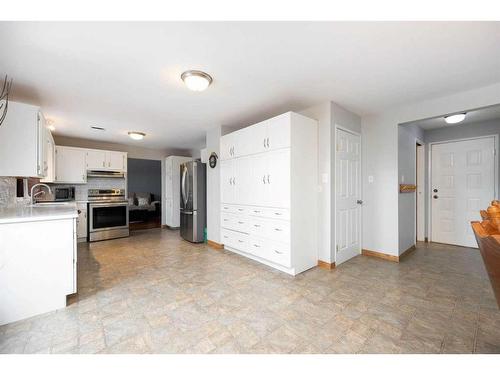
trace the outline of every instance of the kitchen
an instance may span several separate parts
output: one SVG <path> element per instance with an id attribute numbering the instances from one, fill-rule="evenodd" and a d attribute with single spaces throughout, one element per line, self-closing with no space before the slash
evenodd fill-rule
<path id="1" fill-rule="evenodd" d="M 121 152 L 61 146 L 57 146 L 40 108 L 10 101 L 8 116 L 0 128 L 0 136 L 10 142 L 3 142 L 0 151 L 0 176 L 24 176 L 29 178 L 2 177 L 2 182 L 6 187 L 0 212 L 0 241 L 2 245 L 0 283 L 10 286 L 0 292 L 0 325 L 66 306 L 66 296 L 77 293 L 77 241 L 96 241 L 129 236 L 128 203 L 126 196 L 127 152 Z"/>

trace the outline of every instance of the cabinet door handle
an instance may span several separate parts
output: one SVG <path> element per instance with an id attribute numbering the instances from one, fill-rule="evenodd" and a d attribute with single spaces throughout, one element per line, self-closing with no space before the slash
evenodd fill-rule
<path id="1" fill-rule="evenodd" d="M 263 139 L 263 145 L 265 149 L 266 147 L 266 138 Z"/>
<path id="2" fill-rule="evenodd" d="M 280 213 L 276 212 L 273 214 L 280 216 L 282 214 Z"/>
<path id="3" fill-rule="evenodd" d="M 104 168 L 105 166 L 105 162 L 103 160 L 102 165 Z"/>
<path id="4" fill-rule="evenodd" d="M 223 221 L 230 221 L 227 219 L 223 219 Z"/>
<path id="5" fill-rule="evenodd" d="M 265 180 L 265 174 L 263 177 L 263 183 L 265 184 L 266 183 Z"/>
<path id="6" fill-rule="evenodd" d="M 245 241 L 239 240 L 238 241 L 238 242 L 243 243 Z"/>
<path id="7" fill-rule="evenodd" d="M 233 185 L 235 185 L 235 177 L 233 177 Z"/>
<path id="8" fill-rule="evenodd" d="M 260 246 L 255 244 L 252 246 L 259 248 Z"/>
<path id="9" fill-rule="evenodd" d="M 108 167 L 112 166 L 111 165 L 111 164 L 112 163 L 108 162 Z"/>
<path id="10" fill-rule="evenodd" d="M 278 254 L 283 254 L 283 253 L 276 250 L 273 251 Z"/>
<path id="11" fill-rule="evenodd" d="M 239 208 L 238 211 L 243 211 L 243 209 Z"/>
<path id="12" fill-rule="evenodd" d="M 270 176 L 268 173 L 267 178 L 268 185 L 270 182 Z"/>
<path id="13" fill-rule="evenodd" d="M 282 229 L 276 228 L 275 227 L 275 231 L 279 231 L 277 232 L 282 231 Z"/>
<path id="14" fill-rule="evenodd" d="M 260 227 L 260 225 L 254 224 L 254 227 Z"/>
<path id="15" fill-rule="evenodd" d="M 255 210 L 252 212 L 256 213 L 260 213 L 260 211 L 259 210 Z"/>
<path id="16" fill-rule="evenodd" d="M 267 139 L 267 148 L 269 148 L 269 136 Z"/>
<path id="17" fill-rule="evenodd" d="M 243 224 L 245 222 L 239 221 L 238 220 L 238 224 Z"/>

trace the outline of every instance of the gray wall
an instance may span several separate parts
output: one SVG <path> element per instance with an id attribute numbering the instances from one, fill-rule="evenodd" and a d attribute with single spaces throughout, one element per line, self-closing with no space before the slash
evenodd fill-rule
<path id="1" fill-rule="evenodd" d="M 161 161 L 157 160 L 136 159 L 128 158 L 127 175 L 128 173 L 128 192 L 149 192 L 154 194 L 156 200 L 161 200 L 162 183 L 161 176 L 162 174 Z"/>

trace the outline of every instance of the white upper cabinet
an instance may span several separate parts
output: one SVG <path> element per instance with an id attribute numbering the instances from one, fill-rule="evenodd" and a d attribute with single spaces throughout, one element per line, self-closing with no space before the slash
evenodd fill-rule
<path id="1" fill-rule="evenodd" d="M 106 151 L 102 150 L 90 150 L 90 149 L 86 151 L 86 155 L 87 161 L 86 160 L 88 170 L 101 170 L 105 168 L 106 168 Z"/>
<path id="2" fill-rule="evenodd" d="M 291 146 L 291 111 L 273 118 L 234 132 L 221 137 L 221 160 L 231 159 L 235 158 L 283 148 L 287 148 Z"/>
<path id="3" fill-rule="evenodd" d="M 233 133 L 229 134 L 221 137 L 220 144 L 220 151 L 221 155 L 220 156 L 221 160 L 224 160 L 233 158 L 234 148 L 234 139 L 235 137 Z"/>
<path id="4" fill-rule="evenodd" d="M 97 150 L 91 149 L 86 149 L 87 166 L 87 170 L 107 170 L 123 172 L 127 172 L 127 153 L 114 151 Z"/>
<path id="5" fill-rule="evenodd" d="M 39 107 L 13 102 L 9 102 L 8 110 L 4 121 L 0 127 L 0 176 L 40 177 L 41 178 L 45 177 L 46 155 L 45 151 L 46 147 L 45 142 L 46 138 L 45 121 Z"/>
<path id="6" fill-rule="evenodd" d="M 127 154 L 122 152 L 108 151 L 107 153 L 106 151 L 107 161 L 107 168 L 110 170 L 124 172 L 128 171 L 127 170 Z"/>
<path id="7" fill-rule="evenodd" d="M 86 158 L 86 149 L 61 146 L 56 146 L 56 171 L 55 182 L 60 183 L 87 183 Z"/>
<path id="8" fill-rule="evenodd" d="M 40 181 L 45 183 L 49 182 L 54 182 L 55 178 L 55 157 L 56 159 L 55 152 L 55 143 L 51 133 L 49 129 L 45 127 L 45 134 L 44 145 L 45 143 L 44 151 L 45 157 L 44 155 L 43 169 L 45 177 Z"/>

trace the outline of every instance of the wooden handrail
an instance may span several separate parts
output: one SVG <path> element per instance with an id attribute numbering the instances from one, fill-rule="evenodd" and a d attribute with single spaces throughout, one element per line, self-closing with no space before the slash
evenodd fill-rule
<path id="1" fill-rule="evenodd" d="M 492 201 L 491 205 L 486 211 L 482 210 L 481 212 L 482 222 L 473 222 L 471 223 L 488 275 L 494 292 L 498 307 L 500 308 L 500 201 Z"/>

